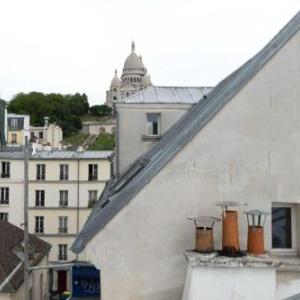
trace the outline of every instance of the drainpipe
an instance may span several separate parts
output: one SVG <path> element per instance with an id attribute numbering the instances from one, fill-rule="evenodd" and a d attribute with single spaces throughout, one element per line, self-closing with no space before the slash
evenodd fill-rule
<path id="1" fill-rule="evenodd" d="M 119 119 L 120 117 L 115 105 L 114 103 L 113 105 L 113 109 L 114 115 L 116 118 L 116 138 L 115 136 L 116 142 L 116 177 L 118 178 L 120 173 L 119 160 L 119 137 L 120 139 L 119 132 L 119 123 L 120 123 Z"/>
<path id="2" fill-rule="evenodd" d="M 80 194 L 79 196 L 80 189 L 79 184 L 80 186 L 80 180 L 79 176 L 80 172 L 80 161 L 78 158 L 77 163 L 77 222 L 76 235 L 80 234 L 79 233 L 79 202 Z M 78 260 L 78 253 L 76 253 L 76 260 Z"/>

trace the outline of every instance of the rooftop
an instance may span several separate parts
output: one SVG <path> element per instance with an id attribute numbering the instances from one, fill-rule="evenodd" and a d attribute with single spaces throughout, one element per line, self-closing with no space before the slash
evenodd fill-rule
<path id="1" fill-rule="evenodd" d="M 89 241 L 101 230 L 105 227 L 110 220 L 132 200 L 171 159 L 205 127 L 206 125 L 262 68 L 300 29 L 300 10 L 290 21 L 262 50 L 223 80 L 200 101 L 189 109 L 162 137 L 149 151 L 144 154 L 123 174 L 116 180 L 110 180 L 101 195 L 100 199 L 94 207 L 85 224 L 72 246 L 72 250 L 77 253 L 81 252 Z"/>
<path id="2" fill-rule="evenodd" d="M 8 276 L 17 266 L 21 261 L 19 257 L 22 256 L 23 246 L 22 246 L 24 235 L 23 230 L 7 222 L 0 220 L 0 282 L 3 282 Z M 30 234 L 29 240 L 29 244 L 31 251 L 31 266 L 37 265 L 44 256 L 50 251 L 51 245 L 40 239 Z M 2 292 L 12 293 L 16 291 L 22 283 L 24 279 L 24 271 L 22 266 L 12 278 L 9 283 L 5 286 Z"/>
<path id="3" fill-rule="evenodd" d="M 32 154 L 30 155 L 30 159 L 35 159 L 58 160 L 70 160 L 87 159 L 85 160 L 94 159 L 107 159 L 112 156 L 113 152 L 114 151 L 81 151 L 83 152 L 77 151 L 52 150 L 48 151 L 44 150 L 45 151 L 39 151 L 35 153 L 37 154 Z M 24 152 L 22 151 L 0 151 L 0 159 L 10 159 L 14 160 L 15 159 L 24 159 Z"/>
<path id="4" fill-rule="evenodd" d="M 7 116 L 9 118 L 20 118 L 29 117 L 29 115 L 25 115 L 12 113 L 8 113 Z"/>
<path id="5" fill-rule="evenodd" d="M 195 104 L 213 89 L 212 87 L 187 87 L 165 86 L 151 86 L 123 99 L 121 103 L 137 103 L 153 104 L 157 103 L 157 104 L 161 103 L 166 104 Z"/>

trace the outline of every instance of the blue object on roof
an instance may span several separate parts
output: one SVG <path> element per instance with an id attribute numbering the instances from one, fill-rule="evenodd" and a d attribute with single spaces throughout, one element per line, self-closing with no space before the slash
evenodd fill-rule
<path id="1" fill-rule="evenodd" d="M 72 295 L 71 299 L 89 299 L 93 300 L 96 299 L 100 300 L 100 271 L 92 266 L 88 266 L 74 265 L 72 268 Z"/>

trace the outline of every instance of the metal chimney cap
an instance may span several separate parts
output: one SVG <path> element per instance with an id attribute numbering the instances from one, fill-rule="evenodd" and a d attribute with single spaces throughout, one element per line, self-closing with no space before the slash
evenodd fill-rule
<path id="1" fill-rule="evenodd" d="M 233 207 L 231 206 L 240 206 L 240 203 L 233 201 L 219 201 L 221 202 L 216 202 L 216 204 L 214 205 L 224 207 L 225 205 L 225 207 L 229 206 Z"/>
<path id="2" fill-rule="evenodd" d="M 251 209 L 253 210 L 244 211 L 245 214 L 250 215 L 254 215 L 252 216 L 259 215 L 267 215 L 271 214 L 269 212 L 257 209 Z"/>
<path id="3" fill-rule="evenodd" d="M 221 221 L 221 219 L 216 217 L 210 216 L 192 216 L 188 217 L 188 220 L 192 220 L 200 222 L 217 222 Z"/>

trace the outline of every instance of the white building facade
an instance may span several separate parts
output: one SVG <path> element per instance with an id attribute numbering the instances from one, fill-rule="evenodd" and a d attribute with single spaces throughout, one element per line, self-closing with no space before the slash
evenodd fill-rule
<path id="1" fill-rule="evenodd" d="M 27 137 L 29 141 L 30 135 L 30 116 L 28 115 L 22 115 L 10 113 L 8 114 L 7 115 L 7 120 L 8 124 L 7 129 L 8 130 L 7 137 L 7 145 L 13 147 L 23 145 L 25 145 L 25 138 Z"/>
<path id="2" fill-rule="evenodd" d="M 117 124 L 116 145 L 116 174 L 122 174 L 137 159 L 161 139 L 162 135 L 184 115 L 188 110 L 208 93 L 213 88 L 209 87 L 189 87 L 151 86 L 136 93 L 116 103 L 115 102 Z"/>
<path id="3" fill-rule="evenodd" d="M 45 122 L 44 126 L 30 126 L 30 141 L 33 142 L 43 145 L 48 145 L 55 149 L 57 149 L 61 147 L 63 139 L 63 132 L 61 128 L 61 127 L 56 124 L 48 124 L 48 120 L 47 122 Z"/>
<path id="4" fill-rule="evenodd" d="M 270 293 L 273 299 L 285 299 L 300 292 L 300 244 L 299 240 L 300 220 L 299 158 L 300 140 L 300 83 L 300 11 L 265 48 L 217 85 L 209 94 L 184 116 L 146 153 L 118 180 L 112 183 L 103 195 L 103 202 L 108 203 L 105 207 L 97 206 L 73 245 L 73 250 L 77 253 L 84 251 L 88 260 L 102 270 L 102 299 L 181 300 L 187 269 L 187 261 L 184 255 L 185 250 L 194 248 L 194 227 L 186 218 L 192 215 L 220 215 L 220 208 L 215 206 L 217 201 L 237 201 L 240 205 L 239 224 L 241 249 L 247 249 L 247 219 L 242 213 L 245 203 L 248 209 L 260 209 L 270 213 L 265 226 L 265 248 L 279 259 L 280 265 L 277 269 L 275 290 Z M 215 249 L 221 249 L 221 226 L 215 226 Z M 214 277 L 210 288 L 214 288 Z M 204 299 L 210 299 L 203 295 L 198 295 Z"/>
<path id="5" fill-rule="evenodd" d="M 87 151 L 83 152 L 69 151 L 39 151 L 29 157 L 29 231 L 52 245 L 49 255 L 49 262 L 58 264 L 73 260 L 77 258 L 69 249 L 76 236 L 84 224 L 111 174 L 111 164 L 109 160 L 112 151 Z M 22 152 L 0 152 L 1 175 L 0 182 L 0 218 L 20 227 L 24 219 L 24 157 Z M 53 290 L 61 291 L 68 289 L 69 275 L 65 269 L 54 271 L 52 278 Z M 84 259 L 81 255 L 78 259 Z"/>

